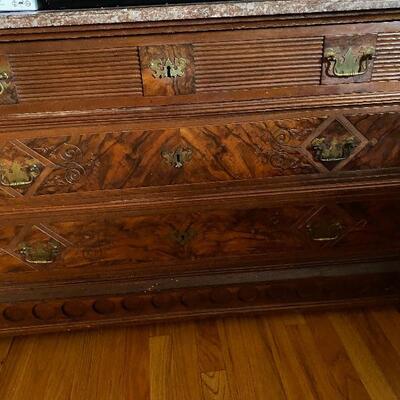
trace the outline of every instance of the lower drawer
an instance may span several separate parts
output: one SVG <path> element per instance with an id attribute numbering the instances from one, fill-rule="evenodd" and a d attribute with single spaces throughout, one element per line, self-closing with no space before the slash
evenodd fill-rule
<path id="1" fill-rule="evenodd" d="M 244 268 L 250 259 L 257 258 L 264 266 L 308 261 L 375 256 L 379 254 L 396 254 L 400 249 L 400 203 L 396 200 L 385 200 L 286 205 L 281 207 L 263 207 L 247 209 L 232 208 L 220 210 L 189 212 L 178 212 L 171 214 L 133 216 L 128 213 L 116 214 L 104 214 L 75 218 L 70 215 L 49 219 L 44 218 L 40 224 L 3 224 L 0 228 L 0 272 L 6 278 L 36 274 L 52 279 L 60 271 L 66 274 L 78 271 L 86 274 L 126 270 L 141 274 L 156 274 L 162 271 L 185 272 L 198 269 L 219 270 L 234 264 Z"/>

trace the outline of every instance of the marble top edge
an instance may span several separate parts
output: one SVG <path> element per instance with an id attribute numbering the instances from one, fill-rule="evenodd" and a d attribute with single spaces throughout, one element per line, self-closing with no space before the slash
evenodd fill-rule
<path id="1" fill-rule="evenodd" d="M 391 9 L 400 8 L 400 0 L 286 0 L 260 0 L 256 1 L 241 1 L 198 3 L 174 5 L 147 6 L 118 8 L 105 8 L 85 10 L 27 12 L 19 13 L 0 13 L 0 29 L 9 29 L 43 27 L 88 25 L 122 23 L 147 22 L 233 17 L 279 15 L 277 14 L 295 14 L 366 10 L 379 9 Z"/>

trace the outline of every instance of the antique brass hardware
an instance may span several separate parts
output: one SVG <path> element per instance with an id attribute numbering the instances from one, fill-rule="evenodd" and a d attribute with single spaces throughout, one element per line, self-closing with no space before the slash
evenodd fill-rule
<path id="1" fill-rule="evenodd" d="M 189 228 L 183 231 L 175 230 L 174 230 L 172 234 L 172 236 L 173 240 L 179 244 L 179 245 L 184 246 L 188 244 L 196 235 L 196 232 L 191 228 Z"/>
<path id="2" fill-rule="evenodd" d="M 330 140 L 324 137 L 318 137 L 311 141 L 311 147 L 314 153 L 315 158 L 319 161 L 324 162 L 331 162 L 340 161 L 348 158 L 353 150 L 357 146 L 356 137 L 347 135 L 343 138 L 338 139 L 337 137 L 334 137 Z"/>
<path id="3" fill-rule="evenodd" d="M 5 93 L 7 86 L 6 82 L 9 78 L 9 75 L 5 72 L 0 72 L 0 94 L 1 96 L 4 92 Z"/>
<path id="4" fill-rule="evenodd" d="M 49 264 L 53 263 L 60 252 L 61 246 L 58 242 L 54 241 L 43 243 L 37 243 L 33 245 L 26 244 L 24 243 L 19 246 L 19 252 L 24 258 L 26 262 L 33 264 Z"/>
<path id="5" fill-rule="evenodd" d="M 318 222 L 307 224 L 306 227 L 312 240 L 315 241 L 322 241 L 320 242 L 329 241 L 333 241 L 338 239 L 343 231 L 343 225 L 339 222 L 325 221 L 327 222 Z"/>
<path id="6" fill-rule="evenodd" d="M 325 50 L 324 57 L 328 65 L 326 74 L 330 76 L 340 78 L 347 78 L 365 74 L 368 70 L 370 62 L 375 54 L 375 49 L 372 47 L 365 47 L 361 48 L 357 51 L 354 51 L 352 47 L 349 47 L 343 55 L 343 50 L 338 48 L 329 48 Z"/>
<path id="7" fill-rule="evenodd" d="M 39 164 L 23 165 L 16 161 L 11 164 L 7 166 L 3 165 L 0 166 L 0 185 L 7 187 L 15 187 L 26 186 L 32 184 L 36 177 L 38 177 L 41 171 Z"/>
<path id="8" fill-rule="evenodd" d="M 171 165 L 176 168 L 182 168 L 186 162 L 190 161 L 192 157 L 192 150 L 187 148 L 186 149 L 182 148 L 177 148 L 176 150 L 172 151 L 163 151 L 162 150 L 161 155 L 164 159 L 167 162 Z"/>
<path id="9" fill-rule="evenodd" d="M 167 78 L 172 78 L 181 77 L 184 75 L 187 64 L 187 60 L 184 58 L 175 58 L 172 62 L 170 58 L 164 59 L 158 58 L 160 59 L 155 59 L 151 60 L 150 65 L 149 65 L 152 72 L 153 77 L 158 79 Z"/>

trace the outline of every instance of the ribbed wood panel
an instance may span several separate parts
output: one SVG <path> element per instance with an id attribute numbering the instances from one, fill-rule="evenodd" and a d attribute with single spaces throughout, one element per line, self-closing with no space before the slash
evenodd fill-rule
<path id="1" fill-rule="evenodd" d="M 250 89 L 268 87 L 320 84 L 321 60 L 323 46 L 323 37 L 313 37 L 311 38 L 298 38 L 276 39 L 197 44 L 194 45 L 194 52 L 196 68 L 196 85 L 197 91 L 231 90 Z"/>
<path id="2" fill-rule="evenodd" d="M 372 76 L 372 80 L 375 81 L 396 80 L 400 79 L 400 33 L 385 33 L 378 35 L 376 47 L 376 57 L 374 63 L 374 68 Z"/>
<path id="3" fill-rule="evenodd" d="M 18 94 L 20 101 L 29 101 L 59 99 L 67 99 L 77 97 L 96 97 L 126 95 L 142 95 L 142 88 L 138 53 L 137 48 L 115 48 L 111 49 L 80 50 L 23 54 L 14 54 L 9 57 L 10 62 L 17 86 Z"/>

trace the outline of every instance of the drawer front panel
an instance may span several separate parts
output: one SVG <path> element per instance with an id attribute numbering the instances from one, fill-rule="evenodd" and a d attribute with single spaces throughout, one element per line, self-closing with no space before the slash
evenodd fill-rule
<path id="1" fill-rule="evenodd" d="M 122 38 L 76 39 L 0 44 L 0 78 L 9 88 L 0 95 L 0 105 L 16 103 L 37 103 L 33 106 L 41 108 L 39 102 L 52 107 L 52 101 L 58 100 L 63 107 L 77 110 L 81 99 L 98 99 L 115 107 L 152 96 L 167 97 L 173 103 L 173 97 L 188 96 L 196 103 L 196 94 L 245 91 L 241 96 L 249 99 L 253 90 L 284 87 L 309 86 L 313 88 L 326 84 L 337 85 L 352 83 L 372 82 L 397 80 L 396 55 L 399 50 L 399 34 L 393 25 L 393 32 L 387 32 L 389 26 L 373 24 L 364 26 L 360 34 L 346 36 L 345 26 L 288 28 L 279 30 L 259 30 L 240 32 L 224 32 L 181 34 L 176 36 L 155 36 L 151 39 L 132 36 Z M 151 99 L 151 104 L 160 104 L 158 99 Z"/>
<path id="2" fill-rule="evenodd" d="M 186 270 L 192 264 L 202 264 L 219 268 L 240 257 L 245 265 L 246 257 L 260 256 L 266 262 L 279 264 L 294 262 L 325 260 L 331 257 L 377 256 L 399 251 L 400 236 L 399 225 L 400 207 L 398 201 L 377 201 L 365 203 L 324 204 L 289 206 L 279 208 L 240 209 L 147 216 L 123 216 L 88 218 L 77 221 L 70 217 L 61 222 L 45 222 L 39 225 L 4 226 L 0 245 L 4 255 L 13 258 L 13 263 L 8 264 L 6 258 L 2 264 L 2 272 L 22 272 L 27 269 L 50 272 L 59 270 L 80 269 L 89 273 L 91 268 L 125 268 L 143 272 L 149 266 L 163 265 L 174 270 Z"/>
<path id="3" fill-rule="evenodd" d="M 263 122 L 141 131 L 127 131 L 98 134 L 90 132 L 80 135 L 52 137 L 41 137 L 4 141 L 0 153 L 0 192 L 4 196 L 27 196 L 123 189 L 142 187 L 158 187 L 213 182 L 230 182 L 243 180 L 268 179 L 272 182 L 284 182 L 289 176 L 298 176 L 299 181 L 352 171 L 380 171 L 381 175 L 400 167 L 399 114 L 386 113 L 358 116 L 345 116 L 337 114 L 327 117 L 279 120 L 268 120 Z"/>

